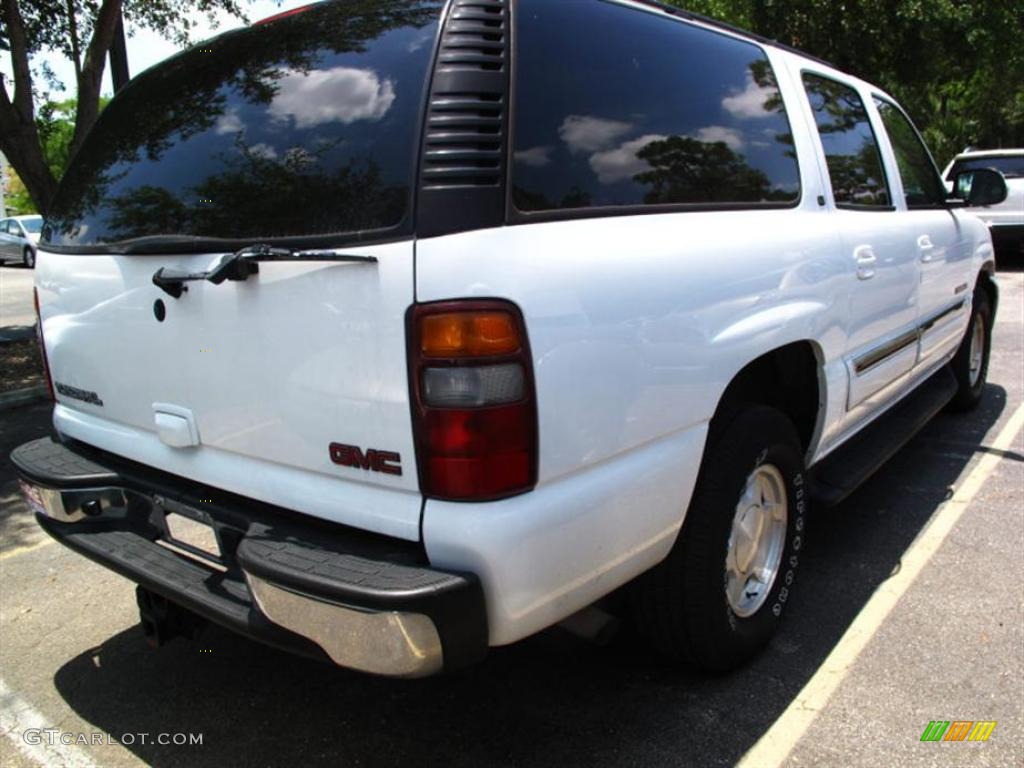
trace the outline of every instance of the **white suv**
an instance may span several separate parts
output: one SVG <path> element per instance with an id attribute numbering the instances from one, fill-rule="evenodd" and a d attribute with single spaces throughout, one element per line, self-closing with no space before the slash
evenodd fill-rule
<path id="1" fill-rule="evenodd" d="M 789 600 L 805 544 L 810 504 L 840 501 L 943 406 L 973 407 L 983 395 L 996 293 L 992 244 L 986 227 L 950 198 L 918 133 L 891 96 L 816 59 L 672 8 L 622 0 L 367 0 L 325 3 L 206 43 L 139 76 L 109 104 L 64 178 L 46 222 L 36 273 L 44 352 L 55 392 L 56 439 L 28 443 L 11 456 L 41 525 L 64 544 L 136 581 L 144 626 L 155 642 L 194 629 L 196 615 L 287 649 L 383 675 L 420 676 L 480 660 L 488 647 L 512 643 L 587 609 L 614 592 L 665 654 L 711 669 L 734 668 L 769 641 Z M 972 201 L 998 202 L 999 174 L 979 169 Z"/>
<path id="2" fill-rule="evenodd" d="M 968 209 L 989 226 L 994 243 L 999 253 L 1008 256 L 1024 256 L 1024 149 L 1006 150 L 969 150 L 955 157 L 947 167 L 943 175 L 951 190 L 957 178 L 971 180 L 968 172 L 979 169 L 994 169 L 1004 176 L 1008 190 L 1007 198 L 1000 204 L 984 207 Z M 960 190 L 954 190 L 958 195 L 966 192 L 962 181 Z"/>

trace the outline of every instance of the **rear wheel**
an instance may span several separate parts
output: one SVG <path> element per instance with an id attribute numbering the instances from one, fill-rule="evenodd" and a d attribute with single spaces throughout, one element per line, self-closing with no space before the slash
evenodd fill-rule
<path id="1" fill-rule="evenodd" d="M 750 405 L 737 410 L 724 427 L 713 429 L 698 482 L 680 535 L 669 557 L 637 582 L 635 596 L 642 629 L 659 649 L 671 658 L 713 671 L 726 671 L 739 666 L 759 651 L 772 637 L 791 594 L 803 541 L 807 505 L 802 451 L 795 427 L 782 413 L 767 407 Z"/>
<path id="2" fill-rule="evenodd" d="M 986 383 L 991 345 L 992 322 L 993 322 L 991 303 L 987 291 L 979 284 L 974 293 L 971 318 L 964 338 L 951 364 L 958 386 L 958 391 L 949 405 L 950 410 L 963 412 L 971 410 L 977 406 L 981 400 Z"/>
<path id="3" fill-rule="evenodd" d="M 35 251 L 30 247 L 25 247 L 23 250 L 23 263 L 25 267 L 30 269 L 34 268 L 35 262 Z"/>

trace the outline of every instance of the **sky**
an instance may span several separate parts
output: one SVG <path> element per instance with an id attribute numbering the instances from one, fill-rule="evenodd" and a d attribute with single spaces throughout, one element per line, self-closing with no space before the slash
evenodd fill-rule
<path id="1" fill-rule="evenodd" d="M 130 74 L 133 76 L 169 57 L 179 50 L 173 43 L 148 30 L 133 30 L 129 26 L 127 44 Z M 74 93 L 74 65 L 58 52 L 47 51 L 33 58 L 33 64 L 47 62 L 66 88 L 63 94 L 53 93 L 52 98 L 60 100 L 72 97 Z M 309 4 L 310 0 L 257 0 L 247 3 L 243 0 L 242 5 L 251 22 L 297 7 Z M 211 36 L 244 25 L 240 19 L 221 12 L 214 20 L 218 23 L 214 25 L 203 15 L 199 16 L 192 33 L 193 42 L 199 42 Z M 7 78 L 9 85 L 12 72 L 9 54 L 0 51 L 0 70 Z M 109 96 L 112 92 L 109 61 L 104 73 L 102 93 Z M 34 86 L 40 90 L 44 84 L 37 79 Z"/>

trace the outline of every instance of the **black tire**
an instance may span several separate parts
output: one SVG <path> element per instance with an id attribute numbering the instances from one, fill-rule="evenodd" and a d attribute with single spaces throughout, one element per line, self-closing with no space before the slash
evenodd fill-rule
<path id="1" fill-rule="evenodd" d="M 35 265 L 35 250 L 29 247 L 25 247 L 23 250 L 23 263 L 26 268 L 33 269 Z"/>
<path id="2" fill-rule="evenodd" d="M 754 656 L 773 637 L 791 594 L 804 540 L 807 505 L 804 462 L 798 434 L 789 419 L 777 410 L 756 404 L 739 407 L 721 428 L 714 424 L 694 494 L 677 542 L 667 559 L 639 579 L 635 586 L 634 599 L 641 631 L 671 660 L 715 672 L 733 670 Z M 737 507 L 751 473 L 766 464 L 776 467 L 784 480 L 788 511 L 782 556 L 772 585 L 760 607 L 746 618 L 736 614 L 726 595 L 726 556 Z"/>
<path id="3" fill-rule="evenodd" d="M 947 409 L 956 412 L 966 412 L 974 409 L 980 403 L 986 386 L 992 336 L 992 309 L 989 295 L 980 283 L 974 292 L 971 316 L 965 336 L 956 354 L 951 362 L 951 367 L 958 385 L 957 392 Z M 984 336 L 983 337 L 981 367 L 972 384 L 972 341 L 978 323 L 983 323 Z"/>

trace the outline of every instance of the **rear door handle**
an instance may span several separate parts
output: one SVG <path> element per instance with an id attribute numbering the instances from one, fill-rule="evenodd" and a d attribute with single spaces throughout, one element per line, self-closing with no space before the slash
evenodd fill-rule
<path id="1" fill-rule="evenodd" d="M 935 247 L 928 235 L 923 235 L 917 239 L 917 243 L 920 253 L 920 259 L 922 263 L 930 263 L 934 258 Z"/>
<path id="2" fill-rule="evenodd" d="M 875 271 L 874 267 L 877 262 L 877 258 L 871 246 L 861 246 L 855 249 L 854 254 L 857 266 L 857 277 L 861 280 L 867 280 L 875 277 Z"/>

